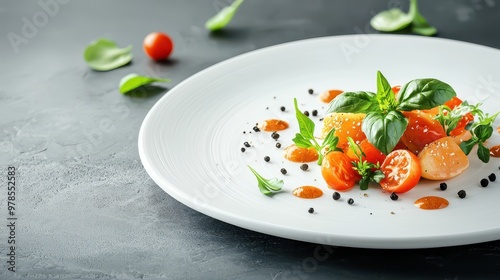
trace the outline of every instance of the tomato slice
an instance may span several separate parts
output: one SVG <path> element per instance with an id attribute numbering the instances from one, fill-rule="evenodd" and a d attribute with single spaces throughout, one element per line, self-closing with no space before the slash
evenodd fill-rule
<path id="1" fill-rule="evenodd" d="M 330 188 L 340 191 L 346 191 L 352 189 L 359 178 L 359 174 L 352 168 L 351 160 L 347 155 L 342 152 L 338 151 L 333 151 L 326 154 L 324 158 L 322 163 L 321 168 L 322 175 L 325 181 Z"/>
<path id="2" fill-rule="evenodd" d="M 385 177 L 380 183 L 383 189 L 389 192 L 402 193 L 407 192 L 418 184 L 422 172 L 419 160 L 415 154 L 407 150 L 394 150 L 393 152 L 389 153 L 379 169 L 384 173 Z"/>
<path id="3" fill-rule="evenodd" d="M 408 120 L 408 125 L 402 137 L 401 136 L 401 141 L 407 146 L 409 150 L 416 154 L 417 154 L 427 145 L 438 139 L 445 137 L 446 133 L 441 125 L 438 121 L 434 119 L 432 115 L 424 111 L 417 110 L 413 111 L 403 112 L 403 113 Z"/>

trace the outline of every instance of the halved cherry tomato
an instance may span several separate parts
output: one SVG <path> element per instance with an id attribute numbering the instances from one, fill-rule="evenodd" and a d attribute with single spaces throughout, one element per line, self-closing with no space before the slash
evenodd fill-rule
<path id="1" fill-rule="evenodd" d="M 407 150 L 394 150 L 393 152 L 389 153 L 379 169 L 385 174 L 385 178 L 380 181 L 380 184 L 384 190 L 389 192 L 402 193 L 407 192 L 417 185 L 421 176 L 421 167 L 418 159 L 416 155 Z"/>
<path id="2" fill-rule="evenodd" d="M 324 158 L 322 163 L 321 168 L 322 175 L 325 181 L 330 188 L 340 191 L 346 191 L 352 189 L 359 178 L 359 174 L 353 169 L 350 158 L 345 154 L 339 151 L 333 151 L 326 154 Z"/>
<path id="3" fill-rule="evenodd" d="M 379 150 L 372 144 L 366 139 L 365 139 L 358 144 L 361 149 L 365 155 L 366 156 L 362 156 L 362 160 L 375 164 L 379 163 L 381 164 L 384 160 L 386 156 L 386 155 Z M 359 159 L 351 148 L 350 147 L 346 153 L 351 160 L 352 161 L 359 161 Z"/>
<path id="4" fill-rule="evenodd" d="M 164 33 L 158 32 L 149 33 L 145 38 L 143 42 L 143 48 L 145 52 L 151 59 L 156 60 L 164 60 L 168 58 L 172 52 L 173 48 L 173 41 L 169 36 Z"/>
<path id="5" fill-rule="evenodd" d="M 413 110 L 415 111 L 402 112 L 408 120 L 408 125 L 406 130 L 401 138 L 401 140 L 406 146 L 411 151 L 417 155 L 426 145 L 431 143 L 436 140 L 446 136 L 444 129 L 438 121 L 434 119 L 432 115 L 426 112 L 419 110 Z"/>

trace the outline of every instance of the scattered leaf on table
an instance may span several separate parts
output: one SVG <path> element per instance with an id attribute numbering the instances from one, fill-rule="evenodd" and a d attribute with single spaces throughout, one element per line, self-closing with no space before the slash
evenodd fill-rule
<path id="1" fill-rule="evenodd" d="M 138 74 L 128 74 L 120 80 L 120 82 L 119 89 L 120 93 L 126 93 L 135 89 L 142 86 L 157 82 L 170 82 L 170 80 L 169 79 L 159 78 L 150 77 L 137 75 Z"/>
<path id="2" fill-rule="evenodd" d="M 216 15 L 206 21 L 205 26 L 208 30 L 213 31 L 220 30 L 224 28 L 225 26 L 229 24 L 239 7 L 243 2 L 245 0 L 235 0 L 232 4 L 226 7 L 219 11 Z"/>
<path id="3" fill-rule="evenodd" d="M 132 60 L 132 53 L 131 55 L 132 45 L 125 48 L 119 48 L 116 43 L 110 40 L 101 38 L 93 42 L 87 46 L 84 52 L 84 58 L 87 63 L 92 69 L 100 71 L 107 71 L 115 69 L 124 65 L 128 63 Z"/>

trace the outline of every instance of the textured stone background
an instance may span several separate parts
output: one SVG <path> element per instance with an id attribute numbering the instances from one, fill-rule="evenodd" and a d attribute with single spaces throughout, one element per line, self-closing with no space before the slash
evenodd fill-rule
<path id="1" fill-rule="evenodd" d="M 439 279 L 492 278 L 498 273 L 500 262 L 500 242 L 429 250 L 371 250 L 329 247 L 277 238 L 234 227 L 198 213 L 177 202 L 161 190 L 144 171 L 137 152 L 137 135 L 143 119 L 154 103 L 173 86 L 198 71 L 227 58 L 262 47 L 300 39 L 341 34 L 374 33 L 367 25 L 372 13 L 397 5 L 407 6 L 407 1 L 254 0 L 245 2 L 228 31 L 216 36 L 207 34 L 202 25 L 227 0 L 103 1 L 0 1 L 0 170 L 14 165 L 18 170 L 16 249 L 17 259 L 15 275 L 7 271 L 7 228 L 0 225 L 0 279 L 7 279 L 351 279 L 411 279 L 434 278 Z M 439 37 L 463 40 L 500 48 L 500 39 L 497 28 L 500 23 L 500 2 L 493 0 L 429 1 L 421 0 L 421 11 L 440 31 Z M 121 46 L 133 45 L 134 60 L 130 65 L 108 72 L 90 71 L 82 59 L 83 48 L 91 41 L 100 37 L 112 38 Z M 119 94 L 117 87 L 120 78 L 132 72 L 155 76 L 167 76 L 174 81 L 155 95 L 130 97 Z M 158 29 L 173 36 L 176 46 L 170 63 L 152 63 L 144 55 L 140 46 L 145 35 Z M 26 21 L 39 23 L 35 31 L 28 34 L 27 43 L 13 47 L 8 38 L 9 31 L 21 35 Z M 2 173 L 0 196 L 0 215 L 6 222 L 6 179 Z M 51 15 L 43 9 L 52 4 Z M 40 22 L 45 11 L 47 20 Z"/>

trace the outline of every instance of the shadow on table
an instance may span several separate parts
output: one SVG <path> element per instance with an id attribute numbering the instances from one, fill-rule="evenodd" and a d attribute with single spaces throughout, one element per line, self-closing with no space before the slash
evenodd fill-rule
<path id="1" fill-rule="evenodd" d="M 145 85 L 140 87 L 139 87 L 124 94 L 124 95 L 132 98 L 136 98 L 140 99 L 144 98 L 148 98 L 159 94 L 168 92 L 168 88 L 166 88 L 161 86 L 151 85 Z"/>

